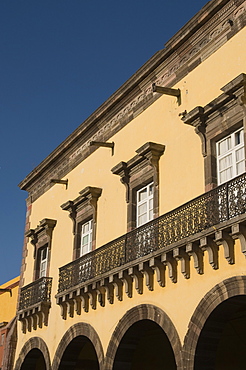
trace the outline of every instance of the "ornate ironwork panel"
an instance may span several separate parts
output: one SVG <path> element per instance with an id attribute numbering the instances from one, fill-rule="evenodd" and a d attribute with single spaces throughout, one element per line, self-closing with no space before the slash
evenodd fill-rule
<path id="1" fill-rule="evenodd" d="M 59 285 L 58 292 L 66 290 L 77 285 L 95 277 L 125 263 L 125 236 L 123 236 L 91 252 L 60 268 L 59 279 Z"/>
<path id="2" fill-rule="evenodd" d="M 59 287 L 59 293 L 86 281 L 109 271 L 126 263 L 137 259 L 165 247 L 220 223 L 242 214 L 246 211 L 246 174 L 244 174 L 208 192 L 144 225 L 101 247 L 60 268 Z"/>
<path id="3" fill-rule="evenodd" d="M 43 277 L 22 288 L 21 287 L 20 298 L 19 307 L 19 311 L 31 307 L 36 304 L 43 302 L 50 302 L 51 296 L 51 294 L 52 278 L 48 277 Z"/>

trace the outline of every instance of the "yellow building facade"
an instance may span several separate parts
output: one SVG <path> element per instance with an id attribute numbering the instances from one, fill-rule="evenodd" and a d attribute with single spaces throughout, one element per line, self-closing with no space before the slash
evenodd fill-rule
<path id="1" fill-rule="evenodd" d="M 241 0 L 212 0 L 166 44 L 165 49 L 159 51 L 147 62 L 33 171 L 20 183 L 20 188 L 28 192 L 26 227 L 21 273 L 21 288 L 18 310 L 18 339 L 15 354 L 14 370 L 41 369 L 98 369 L 102 370 L 139 369 L 245 369 L 244 347 L 246 316 L 246 215 L 245 210 L 246 188 L 245 166 L 246 46 L 246 2 Z"/>
<path id="2" fill-rule="evenodd" d="M 4 370 L 11 368 L 13 368 L 13 364 L 16 345 L 17 339 L 17 328 L 16 311 L 18 299 L 19 285 L 20 278 L 17 277 L 5 283 L 0 286 L 0 368 Z"/>

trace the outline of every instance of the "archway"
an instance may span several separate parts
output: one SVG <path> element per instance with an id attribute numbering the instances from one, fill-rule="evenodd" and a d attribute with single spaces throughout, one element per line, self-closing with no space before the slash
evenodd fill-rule
<path id="1" fill-rule="evenodd" d="M 63 355 L 58 369 L 61 370 L 99 370 L 99 365 L 95 349 L 92 343 L 87 337 L 83 336 L 78 336 L 71 341 L 67 347 Z"/>
<path id="2" fill-rule="evenodd" d="M 218 284 L 206 294 L 197 307 L 189 323 L 189 328 L 184 341 L 183 353 L 184 363 L 184 370 L 204 370 L 202 369 L 211 370 L 232 370 L 236 369 L 238 370 L 245 369 L 245 364 L 242 364 L 243 360 L 243 355 L 246 349 L 245 333 L 246 325 L 246 276 L 236 276 L 225 280 Z"/>
<path id="3" fill-rule="evenodd" d="M 182 350 L 180 340 L 177 332 L 170 318 L 159 308 L 153 305 L 144 304 L 132 308 L 122 317 L 115 329 L 110 340 L 105 359 L 105 364 L 104 368 L 108 370 L 133 369 L 154 369 L 156 370 L 165 368 L 165 363 L 164 359 L 170 363 L 169 369 L 175 369 L 179 370 L 183 369 L 182 362 Z"/>
<path id="4" fill-rule="evenodd" d="M 66 332 L 61 339 L 55 354 L 52 366 L 52 370 L 81 370 L 79 369 L 88 370 L 97 370 L 102 369 L 104 357 L 103 350 L 100 339 L 98 335 L 91 325 L 84 323 L 77 323 L 69 328 Z"/>
<path id="5" fill-rule="evenodd" d="M 230 298 L 219 305 L 209 316 L 200 334 L 196 349 L 194 365 L 194 370 L 235 370 L 245 370 L 246 337 L 246 295 L 243 296 L 237 296 Z"/>
<path id="6" fill-rule="evenodd" d="M 152 321 L 145 319 L 134 323 L 126 332 L 121 341 L 117 350 L 113 366 L 113 370 L 136 370 L 140 369 L 143 370 L 151 369 L 160 370 L 165 368 L 171 370 L 175 370 L 177 368 L 173 351 L 167 336 L 159 325 Z"/>
<path id="7" fill-rule="evenodd" d="M 21 366 L 20 370 L 46 370 L 46 366 L 44 357 L 42 353 L 39 349 L 35 348 L 30 351 L 25 358 L 25 359 Z"/>
<path id="8" fill-rule="evenodd" d="M 50 370 L 51 368 L 50 358 L 48 348 L 45 342 L 41 338 L 37 337 L 33 337 L 26 342 L 21 351 L 15 365 L 15 370 Z"/>

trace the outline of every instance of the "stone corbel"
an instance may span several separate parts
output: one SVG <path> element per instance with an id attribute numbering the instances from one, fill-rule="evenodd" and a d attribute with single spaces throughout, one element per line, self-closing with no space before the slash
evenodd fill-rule
<path id="1" fill-rule="evenodd" d="M 161 256 L 161 262 L 168 267 L 169 275 L 169 277 L 173 283 L 176 283 L 177 281 L 177 263 L 176 259 L 170 254 L 168 253 L 163 253 Z"/>
<path id="2" fill-rule="evenodd" d="M 37 249 L 36 246 L 38 242 L 37 234 L 36 234 L 34 229 L 29 229 L 31 230 L 28 230 L 25 234 L 26 237 L 31 238 L 31 243 L 34 247 L 33 256 L 34 260 L 36 257 L 36 253 Z"/>
<path id="3" fill-rule="evenodd" d="M 128 275 L 127 271 L 120 271 L 119 274 L 119 280 L 120 278 L 123 282 L 125 286 L 125 291 L 126 295 L 130 298 L 132 297 L 132 293 L 133 279 L 132 277 Z"/>
<path id="4" fill-rule="evenodd" d="M 213 269 L 218 269 L 218 247 L 217 245 L 211 237 L 204 237 L 200 239 L 200 248 L 204 251 L 206 250 L 208 253 L 209 258 L 209 262 Z"/>
<path id="5" fill-rule="evenodd" d="M 109 283 L 112 283 L 114 287 L 115 295 L 119 301 L 122 301 L 123 297 L 123 283 L 121 279 L 116 275 L 110 275 L 109 278 Z"/>
<path id="6" fill-rule="evenodd" d="M 207 152 L 206 131 L 206 121 L 204 113 L 204 108 L 200 106 L 195 107 L 193 110 L 186 114 L 182 117 L 182 121 L 186 124 L 193 126 L 195 128 L 195 132 L 197 133 L 201 140 L 202 146 L 202 154 L 205 158 L 207 156 Z"/>
<path id="7" fill-rule="evenodd" d="M 114 303 L 114 288 L 113 284 L 109 283 L 108 279 L 103 279 L 100 281 L 100 285 L 104 287 L 106 291 L 107 299 L 111 305 L 112 304 Z"/>
<path id="8" fill-rule="evenodd" d="M 61 206 L 62 209 L 67 211 L 69 212 L 69 216 L 71 219 L 73 223 L 73 235 L 75 235 L 76 227 L 76 215 L 77 217 L 76 206 L 75 207 L 74 202 L 69 200 L 70 201 L 68 201 L 62 205 Z"/>
<path id="9" fill-rule="evenodd" d="M 149 266 L 155 270 L 156 276 L 157 281 L 160 286 L 163 287 L 165 286 L 165 267 L 161 261 L 160 259 L 152 257 L 149 262 Z"/>
<path id="10" fill-rule="evenodd" d="M 153 280 L 154 273 L 153 269 L 149 266 L 148 262 L 143 262 L 138 265 L 139 267 L 139 271 L 142 272 L 145 277 L 145 283 L 149 290 L 152 291 L 153 291 L 154 285 L 154 278 Z"/>
<path id="11" fill-rule="evenodd" d="M 182 248 L 178 247 L 173 249 L 173 256 L 176 260 L 181 262 L 181 272 L 184 276 L 186 279 L 190 278 L 190 258 L 189 256 Z"/>
<path id="12" fill-rule="evenodd" d="M 227 231 L 223 230 L 220 230 L 215 232 L 215 241 L 218 246 L 221 245 L 223 246 L 224 250 L 224 255 L 229 264 L 233 264 L 235 263 L 234 248 L 234 241 Z"/>
<path id="13" fill-rule="evenodd" d="M 234 239 L 239 239 L 240 241 L 241 246 L 241 250 L 245 257 L 246 257 L 246 226 L 241 224 L 237 224 L 239 223 L 232 225 L 231 232 L 231 237 Z"/>
<path id="14" fill-rule="evenodd" d="M 105 307 L 105 299 L 106 291 L 105 287 L 101 286 L 99 282 L 97 282 L 96 287 L 97 294 L 98 300 L 99 303 L 101 307 Z"/>
<path id="15" fill-rule="evenodd" d="M 120 176 L 120 180 L 123 185 L 125 186 L 126 190 L 126 202 L 129 203 L 129 193 L 130 195 L 129 188 L 129 182 L 130 178 L 129 174 L 129 170 L 127 166 L 127 163 L 122 161 L 119 164 L 112 168 L 112 173 Z"/>
<path id="16" fill-rule="evenodd" d="M 91 288 L 93 287 L 85 285 L 87 286 L 84 287 L 84 291 L 89 298 L 90 304 L 93 310 L 97 309 L 96 308 L 97 298 L 97 294 L 96 290 L 95 290 Z"/>
<path id="17" fill-rule="evenodd" d="M 128 269 L 128 273 L 133 279 L 135 283 L 135 289 L 137 290 L 138 294 L 143 294 L 143 275 L 138 269 L 138 267 L 134 266 L 136 267 L 131 267 Z"/>
<path id="18" fill-rule="evenodd" d="M 201 248 L 200 249 L 198 243 L 194 242 L 193 242 L 186 244 L 186 253 L 188 253 L 188 255 L 193 257 L 194 265 L 195 268 L 198 274 L 202 274 L 204 273 L 204 269 L 203 256 L 204 254 Z"/>

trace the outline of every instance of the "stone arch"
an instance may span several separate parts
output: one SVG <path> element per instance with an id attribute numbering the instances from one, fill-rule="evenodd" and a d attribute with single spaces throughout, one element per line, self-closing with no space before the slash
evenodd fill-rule
<path id="1" fill-rule="evenodd" d="M 49 352 L 48 348 L 44 340 L 38 337 L 33 337 L 27 341 L 20 352 L 20 353 L 15 365 L 15 370 L 20 370 L 23 363 L 26 357 L 31 350 L 36 349 L 40 350 L 40 351 L 43 355 L 45 361 L 46 369 L 47 370 L 51 370 L 51 364 Z"/>
<path id="2" fill-rule="evenodd" d="M 182 352 L 181 343 L 178 334 L 174 325 L 171 320 L 166 313 L 159 308 L 153 305 L 146 304 L 142 304 L 131 309 L 127 311 L 120 321 L 115 329 L 111 339 L 109 343 L 105 359 L 105 370 L 111 370 L 113 367 L 114 360 L 117 350 L 124 335 L 131 326 L 137 322 L 141 320 L 150 320 L 156 323 L 162 328 L 166 335 L 171 345 L 175 358 L 177 366 L 177 370 L 182 370 Z"/>
<path id="3" fill-rule="evenodd" d="M 58 370 L 62 357 L 67 347 L 71 341 L 75 338 L 79 336 L 85 336 L 90 340 L 94 347 L 99 363 L 100 369 L 102 369 L 104 358 L 103 348 L 99 337 L 97 333 L 93 327 L 89 324 L 81 322 L 71 326 L 63 336 L 57 348 L 52 365 L 52 370 Z"/>
<path id="4" fill-rule="evenodd" d="M 242 295 L 246 295 L 246 276 L 236 276 L 225 280 L 218 284 L 208 292 L 200 302 L 197 307 L 191 319 L 189 324 L 187 333 L 185 337 L 183 349 L 184 366 L 184 370 L 193 370 L 194 366 L 196 349 L 200 334 L 207 320 L 210 315 L 220 304 L 233 297 Z"/>

